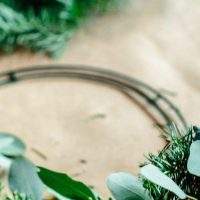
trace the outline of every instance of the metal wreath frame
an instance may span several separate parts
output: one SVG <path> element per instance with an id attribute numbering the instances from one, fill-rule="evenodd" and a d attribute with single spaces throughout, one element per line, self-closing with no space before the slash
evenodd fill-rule
<path id="1" fill-rule="evenodd" d="M 31 67 L 12 70 L 0 73 L 0 87 L 18 82 L 32 79 L 51 78 L 75 78 L 98 82 L 111 86 L 119 90 L 136 102 L 151 118 L 159 127 L 163 129 L 173 122 L 182 128 L 187 130 L 188 126 L 186 121 L 184 117 L 177 107 L 166 97 L 158 91 L 150 86 L 132 77 L 128 76 L 124 74 L 113 71 L 100 68 L 94 67 L 75 65 L 50 65 L 46 66 L 35 66 Z M 159 119 L 154 116 L 151 111 L 148 110 L 146 103 L 158 113 L 162 117 L 163 121 L 162 123 L 159 117 Z M 140 101 L 144 100 L 145 104 Z M 171 116 L 173 112 L 173 117 Z"/>

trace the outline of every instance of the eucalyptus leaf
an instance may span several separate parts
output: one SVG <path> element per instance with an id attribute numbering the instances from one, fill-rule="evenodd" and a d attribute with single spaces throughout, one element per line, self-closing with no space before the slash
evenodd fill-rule
<path id="1" fill-rule="evenodd" d="M 187 165 L 188 171 L 192 174 L 198 176 L 200 176 L 200 140 L 197 140 L 191 144 L 190 149 L 190 153 Z"/>
<path id="2" fill-rule="evenodd" d="M 144 188 L 142 182 L 136 177 L 128 173 L 120 172 L 121 173 L 116 173 L 112 174 L 108 177 L 108 181 L 107 184 L 109 189 L 113 195 L 116 200 L 150 200 L 152 199 L 145 189 Z"/>
<path id="3" fill-rule="evenodd" d="M 160 171 L 160 169 L 155 166 L 151 164 L 150 164 L 141 168 L 141 174 L 150 181 L 172 192 L 177 195 L 180 199 L 185 199 L 186 197 L 186 195 L 174 181 L 170 178 Z"/>
<path id="4" fill-rule="evenodd" d="M 61 196 L 68 198 L 74 199 L 85 200 L 96 200 L 96 199 L 93 193 L 90 188 L 81 182 L 76 181 L 72 179 L 67 175 L 62 173 L 55 172 L 41 167 L 38 168 L 40 169 L 38 173 L 38 174 L 41 179 L 46 186 L 53 191 L 55 191 L 53 193 L 54 195 L 59 194 L 58 198 Z"/>
<path id="5" fill-rule="evenodd" d="M 10 156 L 12 157 L 19 156 L 23 155 L 26 149 L 26 147 L 24 143 L 17 137 L 9 133 L 0 133 L 0 154 L 2 154 L 6 156 Z"/>
<path id="6" fill-rule="evenodd" d="M 12 163 L 12 159 L 2 155 L 0 155 L 0 166 L 2 169 L 6 169 L 9 170 Z"/>
<path id="7" fill-rule="evenodd" d="M 13 193 L 16 192 L 23 193 L 28 197 L 32 197 L 32 199 L 36 200 L 40 200 L 43 198 L 42 197 L 44 186 L 37 174 L 37 169 L 33 163 L 27 159 L 23 157 L 19 157 L 15 158 L 11 165 L 9 173 L 9 184 L 10 188 Z"/>

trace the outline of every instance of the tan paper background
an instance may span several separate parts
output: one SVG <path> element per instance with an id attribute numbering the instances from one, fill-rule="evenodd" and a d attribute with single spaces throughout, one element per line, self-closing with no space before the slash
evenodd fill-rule
<path id="1" fill-rule="evenodd" d="M 156 152 L 165 143 L 158 137 L 159 133 L 145 114 L 134 104 L 119 92 L 107 87 L 79 81 L 54 80 L 42 81 L 35 82 L 31 81 L 7 87 L 0 89 L 0 130 L 12 132 L 24 139 L 28 146 L 28 155 L 38 164 L 67 173 L 94 186 L 101 195 L 108 196 L 108 192 L 106 188 L 106 178 L 111 172 L 120 171 L 126 171 L 136 174 L 138 170 L 138 162 L 144 162 L 144 155 L 151 151 Z M 170 98 L 177 104 L 191 124 L 199 124 L 200 96 L 200 36 L 200 2 L 196 0 L 189 1 L 185 0 L 136 0 L 130 1 L 130 5 L 121 11 L 116 11 L 94 19 L 86 25 L 80 28 L 70 41 L 63 57 L 57 60 L 52 60 L 42 55 L 37 55 L 26 52 L 17 52 L 12 55 L 1 55 L 0 62 L 0 70 L 13 69 L 30 65 L 60 63 L 65 64 L 83 64 L 101 67 L 122 72 L 139 79 L 159 89 L 166 89 L 177 94 Z M 48 161 L 44 161 L 32 152 L 30 148 L 36 148 L 48 157 Z M 81 162 L 86 159 L 86 163 Z"/>

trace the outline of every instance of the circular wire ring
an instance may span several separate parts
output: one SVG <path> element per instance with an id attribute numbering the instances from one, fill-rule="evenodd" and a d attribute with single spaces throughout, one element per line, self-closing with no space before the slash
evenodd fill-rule
<path id="1" fill-rule="evenodd" d="M 137 103 L 151 118 L 159 127 L 163 129 L 170 125 L 172 122 L 176 123 L 180 127 L 186 130 L 188 127 L 187 122 L 183 115 L 173 103 L 166 97 L 156 90 L 150 86 L 136 79 L 118 72 L 113 71 L 95 67 L 82 66 L 76 65 L 50 65 L 46 66 L 37 66 L 29 67 L 13 70 L 8 71 L 0 73 L 0 87 L 5 85 L 12 84 L 17 82 L 22 81 L 33 79 L 50 78 L 75 78 L 93 81 L 102 83 L 116 88 L 122 92 Z M 164 121 L 164 124 L 158 119 L 149 111 L 145 105 L 141 103 L 142 99 L 146 101 L 152 108 L 158 112 Z M 173 113 L 173 118 L 171 115 L 171 110 Z"/>

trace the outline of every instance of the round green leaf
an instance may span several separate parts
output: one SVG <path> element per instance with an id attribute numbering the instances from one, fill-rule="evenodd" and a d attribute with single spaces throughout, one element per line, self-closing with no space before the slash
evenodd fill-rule
<path id="1" fill-rule="evenodd" d="M 173 180 L 160 171 L 160 169 L 155 166 L 151 164 L 150 164 L 141 168 L 141 174 L 150 181 L 172 192 L 177 195 L 180 199 L 185 199 L 186 197 L 186 195 Z"/>
<path id="2" fill-rule="evenodd" d="M 0 154 L 2 154 L 6 156 L 13 156 L 11 157 L 19 156 L 23 155 L 26 149 L 26 147 L 24 143 L 17 137 L 9 133 L 0 133 Z"/>
<path id="3" fill-rule="evenodd" d="M 150 200 L 152 199 L 144 188 L 142 182 L 136 177 L 128 173 L 125 173 L 121 172 L 119 173 L 115 173 L 109 176 L 108 178 L 108 182 L 107 182 L 109 190 L 110 190 L 116 200 Z"/>
<path id="4" fill-rule="evenodd" d="M 190 153 L 187 165 L 188 171 L 192 174 L 198 176 L 200 176 L 200 140 L 196 140 L 198 141 L 193 142 L 190 147 Z"/>

